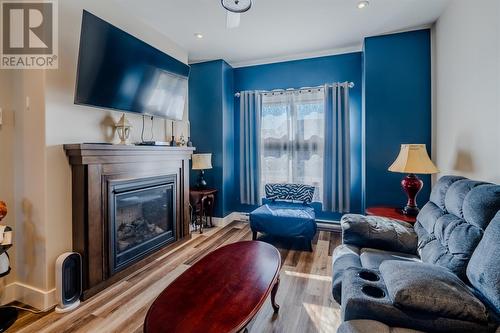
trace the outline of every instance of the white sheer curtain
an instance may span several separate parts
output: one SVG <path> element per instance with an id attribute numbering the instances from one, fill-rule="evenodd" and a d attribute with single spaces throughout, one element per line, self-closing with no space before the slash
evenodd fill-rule
<path id="1" fill-rule="evenodd" d="M 294 91 L 285 91 L 264 93 L 262 97 L 261 147 L 260 174 L 260 193 L 264 194 L 264 184 L 269 183 L 301 183 L 315 186 L 315 194 L 314 201 L 323 201 L 323 182 L 325 127 L 325 107 L 324 88 L 313 88 Z"/>

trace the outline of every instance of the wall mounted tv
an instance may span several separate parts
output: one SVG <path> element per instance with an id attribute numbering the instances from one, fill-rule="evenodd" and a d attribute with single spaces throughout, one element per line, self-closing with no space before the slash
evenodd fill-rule
<path id="1" fill-rule="evenodd" d="M 79 104 L 144 114 L 176 120 L 182 120 L 187 93 L 189 66 L 164 53 L 88 12 L 84 10 L 83 15 L 80 41 L 75 98 L 75 104 Z"/>

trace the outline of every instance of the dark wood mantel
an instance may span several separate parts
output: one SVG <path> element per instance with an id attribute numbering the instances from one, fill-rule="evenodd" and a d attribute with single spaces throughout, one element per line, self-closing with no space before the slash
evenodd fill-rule
<path id="1" fill-rule="evenodd" d="M 83 300 L 88 298 L 152 260 L 147 258 L 113 275 L 109 272 L 107 259 L 108 253 L 107 188 L 107 183 L 110 181 L 170 175 L 175 175 L 177 180 L 177 195 L 176 237 L 178 242 L 189 236 L 189 161 L 195 148 L 191 147 L 176 147 L 90 144 L 68 144 L 63 146 L 69 159 L 72 169 L 73 245 L 73 250 L 80 253 L 83 259 Z M 166 247 L 173 247 L 175 243 Z"/>

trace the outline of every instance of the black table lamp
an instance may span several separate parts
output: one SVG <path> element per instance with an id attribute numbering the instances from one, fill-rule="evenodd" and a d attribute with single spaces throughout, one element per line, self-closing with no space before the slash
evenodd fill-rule
<path id="1" fill-rule="evenodd" d="M 211 169 L 212 165 L 211 161 L 212 155 L 211 153 L 205 153 L 203 154 L 193 154 L 192 159 L 192 169 L 195 170 L 200 170 L 200 174 L 197 181 L 196 186 L 197 188 L 201 188 L 202 189 L 207 187 L 207 184 L 204 178 L 204 170 Z"/>

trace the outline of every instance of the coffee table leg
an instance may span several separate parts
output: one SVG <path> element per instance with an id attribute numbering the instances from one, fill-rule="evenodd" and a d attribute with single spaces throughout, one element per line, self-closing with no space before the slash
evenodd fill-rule
<path id="1" fill-rule="evenodd" d="M 279 310 L 280 306 L 277 304 L 275 299 L 277 291 L 279 286 L 280 280 L 280 278 L 278 277 L 275 283 L 271 292 L 271 302 L 275 313 L 277 313 Z"/>

